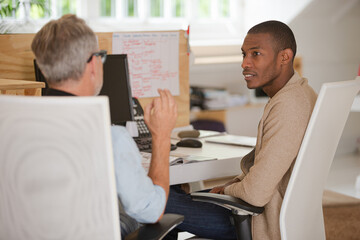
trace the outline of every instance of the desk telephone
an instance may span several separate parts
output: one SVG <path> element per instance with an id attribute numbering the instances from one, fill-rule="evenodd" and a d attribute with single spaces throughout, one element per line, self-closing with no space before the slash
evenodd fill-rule
<path id="1" fill-rule="evenodd" d="M 142 108 L 137 98 L 132 98 L 133 102 L 133 108 L 134 120 L 136 123 L 138 130 L 139 135 L 138 137 L 134 137 L 134 139 L 138 147 L 141 152 L 151 152 L 152 150 L 152 139 L 151 134 L 148 128 L 145 123 L 144 118 L 144 113 Z M 172 144 L 171 143 L 170 149 L 171 151 L 177 149 L 176 145 Z"/>
<path id="2" fill-rule="evenodd" d="M 148 128 L 145 123 L 144 118 L 144 113 L 142 108 L 137 98 L 132 98 L 133 102 L 133 106 L 134 120 L 136 123 L 139 135 L 138 137 L 134 137 L 134 139 L 140 151 L 147 152 L 151 152 L 151 148 L 152 144 L 151 134 Z"/>

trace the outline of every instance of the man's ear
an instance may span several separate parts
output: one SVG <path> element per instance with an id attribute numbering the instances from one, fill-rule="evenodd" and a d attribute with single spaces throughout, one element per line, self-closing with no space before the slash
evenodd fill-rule
<path id="1" fill-rule="evenodd" d="M 287 48 L 285 49 L 280 52 L 281 64 L 283 65 L 292 64 L 293 54 L 292 50 L 289 48 Z"/>
<path id="2" fill-rule="evenodd" d="M 96 61 L 97 61 L 96 57 L 93 56 L 91 60 L 88 64 L 89 70 L 92 77 L 94 75 L 95 76 L 97 70 L 96 67 Z"/>

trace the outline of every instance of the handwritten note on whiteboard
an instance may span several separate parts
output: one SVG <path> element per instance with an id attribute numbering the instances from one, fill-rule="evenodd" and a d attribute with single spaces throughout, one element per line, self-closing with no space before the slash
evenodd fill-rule
<path id="1" fill-rule="evenodd" d="M 133 98 L 134 97 L 151 97 L 158 96 L 157 89 L 160 88 L 166 88 L 170 90 L 173 95 L 179 95 L 179 32 L 150 32 L 148 33 L 113 33 L 112 54 L 127 54 L 128 56 L 129 73 Z"/>

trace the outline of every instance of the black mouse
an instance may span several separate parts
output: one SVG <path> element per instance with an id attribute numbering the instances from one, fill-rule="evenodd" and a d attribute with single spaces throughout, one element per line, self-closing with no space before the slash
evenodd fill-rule
<path id="1" fill-rule="evenodd" d="M 180 141 L 176 144 L 178 147 L 182 147 L 197 148 L 201 148 L 202 146 L 202 142 L 198 140 L 194 139 L 184 139 Z"/>

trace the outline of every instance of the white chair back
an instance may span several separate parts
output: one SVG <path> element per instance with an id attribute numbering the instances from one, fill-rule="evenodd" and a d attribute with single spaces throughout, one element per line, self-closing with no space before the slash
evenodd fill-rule
<path id="1" fill-rule="evenodd" d="M 318 240 L 325 239 L 325 234 L 322 207 L 322 197 L 329 170 L 353 102 L 355 95 L 359 92 L 360 86 L 360 76 L 354 80 L 328 83 L 323 84 L 319 94 L 300 149 L 297 158 L 283 201 L 280 216 L 280 224 L 281 236 L 283 240 L 293 240 L 314 239 Z"/>
<path id="2" fill-rule="evenodd" d="M 14 240 L 23 239 L 31 240 L 52 239 L 106 239 L 110 240 L 120 239 L 119 218 L 113 166 L 113 157 L 111 141 L 109 106 L 107 97 L 38 97 L 0 96 L 0 239 Z"/>

